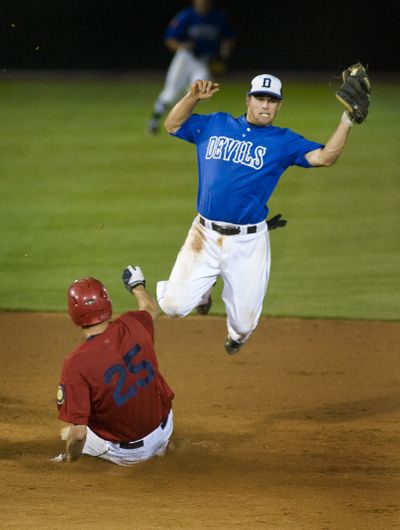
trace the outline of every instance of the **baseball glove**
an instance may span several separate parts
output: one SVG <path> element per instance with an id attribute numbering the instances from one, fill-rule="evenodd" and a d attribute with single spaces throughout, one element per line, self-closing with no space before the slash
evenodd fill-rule
<path id="1" fill-rule="evenodd" d="M 210 71 L 213 76 L 217 76 L 217 77 L 226 73 L 227 66 L 225 61 L 219 57 L 215 57 L 211 59 L 210 58 L 209 65 Z"/>
<path id="2" fill-rule="evenodd" d="M 369 108 L 371 87 L 368 75 L 365 67 L 361 63 L 357 63 L 345 69 L 342 73 L 343 84 L 336 94 L 337 99 L 344 105 L 352 122 L 359 124 L 363 122 L 367 117 Z"/>

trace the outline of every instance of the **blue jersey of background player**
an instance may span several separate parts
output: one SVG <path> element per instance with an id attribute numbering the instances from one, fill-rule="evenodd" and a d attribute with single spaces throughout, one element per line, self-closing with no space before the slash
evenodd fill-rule
<path id="1" fill-rule="evenodd" d="M 199 12 L 195 7 L 189 7 L 178 13 L 169 24 L 165 32 L 164 37 L 167 41 L 170 39 L 175 39 L 182 43 L 189 43 L 188 45 L 192 51 L 194 56 L 198 58 L 205 58 L 209 59 L 220 55 L 221 42 L 225 39 L 232 39 L 234 36 L 234 31 L 224 12 L 219 9 L 211 9 L 207 12 L 203 13 Z"/>
<path id="2" fill-rule="evenodd" d="M 165 45 L 174 55 L 167 72 L 163 89 L 157 98 L 147 128 L 151 134 L 157 134 L 162 115 L 196 79 L 213 79 L 223 73 L 228 59 L 234 47 L 234 28 L 223 11 L 213 6 L 213 0 L 192 0 L 193 5 L 179 12 L 169 24 L 164 34 Z"/>

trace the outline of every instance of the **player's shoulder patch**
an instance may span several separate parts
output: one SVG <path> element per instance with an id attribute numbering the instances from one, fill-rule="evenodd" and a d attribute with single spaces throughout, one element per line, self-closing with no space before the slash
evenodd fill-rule
<path id="1" fill-rule="evenodd" d="M 63 404 L 65 401 L 65 389 L 64 385 L 60 384 L 58 387 L 56 401 L 57 405 L 63 405 Z"/>

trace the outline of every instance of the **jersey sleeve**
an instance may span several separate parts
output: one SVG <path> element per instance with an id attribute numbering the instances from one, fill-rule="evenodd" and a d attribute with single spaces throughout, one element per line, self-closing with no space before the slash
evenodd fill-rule
<path id="1" fill-rule="evenodd" d="M 89 419 L 91 407 L 90 402 L 90 389 L 86 380 L 72 359 L 67 359 L 64 364 L 57 396 L 57 403 L 59 412 L 58 417 L 62 420 L 72 424 L 87 425 Z"/>
<path id="2" fill-rule="evenodd" d="M 293 133 L 293 138 L 291 139 L 292 161 L 292 165 L 296 165 L 302 167 L 307 168 L 314 167 L 306 160 L 305 155 L 310 151 L 324 147 L 324 145 L 320 143 L 308 140 L 301 136 Z"/>
<path id="3" fill-rule="evenodd" d="M 175 133 L 171 133 L 171 135 L 192 143 L 197 144 L 203 133 L 208 124 L 214 115 L 212 114 L 208 115 L 192 114 L 181 126 Z"/>
<path id="4" fill-rule="evenodd" d="M 130 311 L 126 313 L 120 317 L 125 323 L 125 324 L 129 326 L 129 323 L 133 321 L 138 322 L 144 327 L 151 337 L 154 343 L 154 327 L 153 320 L 151 316 L 147 311 L 143 310 L 139 310 L 137 311 Z"/>
<path id="5" fill-rule="evenodd" d="M 172 38 L 176 39 L 180 41 L 183 41 L 187 40 L 186 29 L 186 22 L 189 16 L 189 10 L 183 10 L 176 15 L 169 23 L 164 33 L 164 39 Z"/>

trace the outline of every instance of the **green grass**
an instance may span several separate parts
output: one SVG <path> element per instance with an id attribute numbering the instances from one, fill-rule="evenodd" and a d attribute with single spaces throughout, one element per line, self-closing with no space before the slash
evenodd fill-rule
<path id="1" fill-rule="evenodd" d="M 1 224 L 0 309 L 63 311 L 66 305 L 65 292 L 72 279 L 89 275 L 100 277 L 108 287 L 117 312 L 130 308 L 131 301 L 120 280 L 121 271 L 128 263 L 141 264 L 153 293 L 156 281 L 167 278 L 196 210 L 197 165 L 193 146 L 162 133 L 154 139 L 145 133 L 145 124 L 161 85 L 155 81 L 98 81 L 1 81 L 0 86 Z M 286 228 L 271 233 L 272 259 L 271 279 L 264 308 L 266 315 L 280 316 L 359 318 L 396 320 L 400 318 L 399 290 L 400 280 L 400 184 L 398 176 L 400 135 L 399 85 L 375 83 L 369 121 L 353 129 L 345 154 L 333 168 L 308 170 L 292 167 L 284 174 L 270 202 L 271 213 L 282 212 L 289 222 Z M 289 84 L 285 85 L 285 103 L 276 124 L 287 126 L 311 139 L 325 142 L 340 116 L 341 107 L 334 97 L 334 88 L 327 83 Z M 201 112 L 225 110 L 239 116 L 244 110 L 245 83 L 226 81 L 220 93 L 198 107 Z M 220 297 L 221 285 L 217 283 L 213 314 L 225 312 Z"/>

